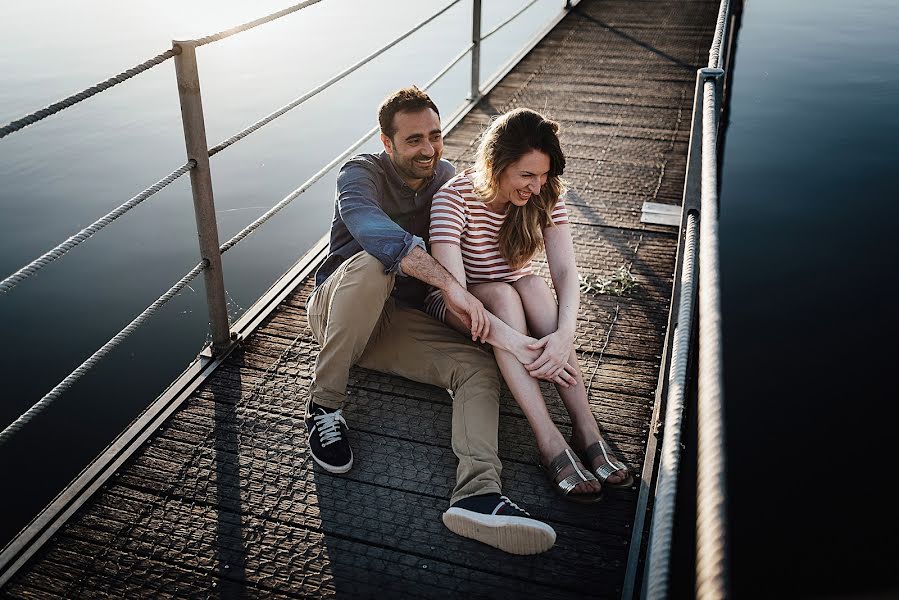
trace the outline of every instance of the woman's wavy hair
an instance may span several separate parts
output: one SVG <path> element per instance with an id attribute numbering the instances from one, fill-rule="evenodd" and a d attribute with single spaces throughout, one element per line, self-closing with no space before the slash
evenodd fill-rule
<path id="1" fill-rule="evenodd" d="M 558 136 L 559 124 L 530 109 L 518 108 L 505 113 L 494 120 L 483 134 L 478 148 L 473 176 L 474 191 L 486 202 L 492 201 L 498 193 L 500 177 L 504 170 L 532 150 L 539 150 L 550 158 L 550 168 L 546 182 L 538 195 L 532 196 L 525 206 L 508 205 L 508 212 L 499 233 L 499 251 L 513 270 L 518 269 L 543 248 L 542 229 L 553 225 L 551 215 L 557 200 L 565 190 L 562 178 L 566 162 Z"/>

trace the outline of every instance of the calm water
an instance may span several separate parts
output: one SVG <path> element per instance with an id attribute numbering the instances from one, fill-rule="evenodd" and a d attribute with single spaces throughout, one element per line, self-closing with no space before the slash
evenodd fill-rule
<path id="1" fill-rule="evenodd" d="M 186 158 L 172 60 L 134 79 L 0 142 L 0 272 L 5 277 L 184 163 Z M 189 182 L 186 176 L 0 299 L 0 376 L 3 382 L 0 423 L 4 426 L 26 410 L 196 264 L 199 259 Z M 92 459 L 187 366 L 206 342 L 208 325 L 201 277 L 0 450 L 4 494 L 0 500 L 0 547 Z M 6 123 L 169 49 L 172 39 L 209 34 L 293 4 L 287 0 L 236 2 L 163 0 L 122 2 L 49 0 L 38 3 L 2 2 L 0 20 L 8 25 L 0 38 L 0 121 Z M 213 158 L 212 169 L 220 239 L 228 239 L 309 178 L 376 123 L 375 108 L 385 94 L 408 83 L 424 84 L 470 42 L 471 1 L 463 2 L 347 79 Z M 300 12 L 197 51 L 209 142 L 214 145 L 343 70 L 449 4 L 449 0 L 360 2 L 355 0 L 326 0 Z M 327 230 L 333 204 L 333 172 L 223 258 L 232 319 L 248 307 Z M 485 43 L 482 54 L 484 80 L 561 9 L 562 0 L 543 0 Z M 469 87 L 469 62 L 463 61 L 430 92 L 446 117 L 463 101 Z M 518 0 L 484 2 L 483 31 L 489 31 L 522 5 Z M 377 149 L 377 138 L 364 149 Z"/>
<path id="2" fill-rule="evenodd" d="M 899 597 L 896 499 L 884 491 L 894 477 L 897 453 L 894 434 L 896 314 L 899 266 L 895 236 L 899 211 L 899 4 L 895 0 L 825 1 L 747 0 L 738 44 L 722 178 L 721 219 L 725 378 L 728 419 L 733 581 L 739 597 Z"/>
<path id="3" fill-rule="evenodd" d="M 738 42 L 721 191 L 722 272 L 730 481 L 733 586 L 737 597 L 898 597 L 895 501 L 883 491 L 893 477 L 892 406 L 898 394 L 887 384 L 895 329 L 897 254 L 890 240 L 899 212 L 896 203 L 899 126 L 899 4 L 895 0 L 817 1 L 747 0 Z M 8 274 L 175 168 L 185 160 L 172 64 L 168 64 L 0 143 L 0 273 Z M 5 338 L 0 365 L 4 386 L 0 423 L 20 414 L 196 263 L 197 254 L 189 187 L 183 179 L 0 300 L 0 332 Z M 183 294 L 0 452 L 4 488 L 0 544 L 11 536 L 98 452 L 183 369 L 207 340 L 202 283 Z M 214 1 L 91 2 L 41 2 L 42 10 L 20 4 L 0 7 L 7 28 L 0 43 L 0 122 L 10 120 L 164 50 L 172 37 L 209 33 L 290 3 L 269 1 L 224 8 Z M 213 159 L 212 167 L 222 240 L 232 235 L 301 183 L 374 123 L 373 109 L 385 92 L 411 81 L 423 83 L 467 42 L 469 3 L 463 4 L 346 81 Z M 392 0 L 389 18 L 380 3 L 329 0 L 291 17 L 199 51 L 209 142 L 216 143 L 380 46 L 444 4 Z M 224 258 L 233 316 L 239 314 L 324 232 L 330 215 L 333 178 L 328 177 Z M 484 72 L 490 73 L 561 4 L 543 1 L 486 49 Z M 465 94 L 467 71 L 463 63 L 433 94 L 448 115 Z M 485 30 L 520 1 L 485 1 Z"/>

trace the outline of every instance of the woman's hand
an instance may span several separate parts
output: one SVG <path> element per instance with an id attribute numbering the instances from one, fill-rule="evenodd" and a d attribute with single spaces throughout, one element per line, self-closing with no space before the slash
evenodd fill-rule
<path id="1" fill-rule="evenodd" d="M 564 331 L 558 330 L 528 345 L 529 350 L 542 351 L 534 361 L 524 365 L 530 375 L 536 378 L 548 380 L 566 373 L 570 375 L 571 367 L 568 363 L 574 341 L 574 335 Z M 572 378 L 571 384 L 575 383 Z"/>
<path id="2" fill-rule="evenodd" d="M 517 343 L 510 350 L 519 362 L 526 367 L 537 362 L 543 354 L 539 346 L 541 341 L 529 336 L 521 335 L 521 344 Z M 539 376 L 535 373 L 530 373 L 533 377 L 559 385 L 566 388 L 576 384 L 575 376 L 577 372 L 575 368 L 566 361 L 561 370 L 550 371 L 547 369 L 548 374 Z"/>

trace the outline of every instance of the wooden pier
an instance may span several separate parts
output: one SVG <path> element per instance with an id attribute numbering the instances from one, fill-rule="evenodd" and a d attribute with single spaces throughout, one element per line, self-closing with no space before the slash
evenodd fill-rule
<path id="1" fill-rule="evenodd" d="M 707 61 L 719 0 L 584 0 L 471 111 L 446 138 L 445 157 L 461 168 L 472 163 L 477 137 L 492 116 L 521 105 L 541 110 L 562 123 L 562 142 L 568 157 L 568 201 L 580 274 L 609 275 L 627 266 L 639 285 L 627 296 L 583 294 L 576 341 L 593 411 L 619 456 L 637 473 L 649 469 L 631 490 L 608 490 L 602 503 L 587 507 L 559 499 L 537 465 L 535 443 L 526 421 L 507 391 L 502 394 L 500 438 L 505 493 L 558 531 L 556 547 L 542 555 L 518 557 L 452 534 L 440 523 L 455 477 L 455 458 L 450 448 L 450 399 L 444 390 L 361 369 L 353 370 L 346 413 L 357 463 L 348 474 L 335 476 L 314 467 L 306 449 L 303 408 L 317 346 L 307 326 L 304 305 L 312 279 L 307 275 L 220 366 L 146 438 L 143 444 L 58 527 L 1 590 L 5 598 L 129 598 L 464 597 L 616 598 L 622 595 L 641 486 L 651 485 L 652 422 L 669 314 L 678 241 L 678 228 L 640 222 L 644 202 L 680 205 L 683 193 L 696 73 Z M 565 411 L 554 390 L 546 386 L 551 412 L 564 434 L 569 432 Z"/>

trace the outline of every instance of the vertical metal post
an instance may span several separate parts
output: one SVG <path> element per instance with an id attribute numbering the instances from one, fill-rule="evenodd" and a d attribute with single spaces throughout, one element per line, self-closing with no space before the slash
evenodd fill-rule
<path id="1" fill-rule="evenodd" d="M 472 25 L 472 41 L 473 45 L 472 52 L 471 81 L 470 100 L 476 100 L 481 96 L 480 89 L 480 59 L 481 37 L 481 8 L 482 0 L 473 0 Z"/>
<path id="2" fill-rule="evenodd" d="M 569 10 L 571 7 L 571 0 L 566 0 L 564 8 L 565 10 Z"/>
<path id="3" fill-rule="evenodd" d="M 217 354 L 230 344 L 229 321 L 223 279 L 220 246 L 215 213 L 208 149 L 196 57 L 196 46 L 192 40 L 184 41 L 173 41 L 173 47 L 180 47 L 181 52 L 174 57 L 184 133 L 188 159 L 196 161 L 196 165 L 190 172 L 190 177 L 201 257 L 209 262 L 204 272 L 206 294 L 213 339 L 212 354 Z"/>

